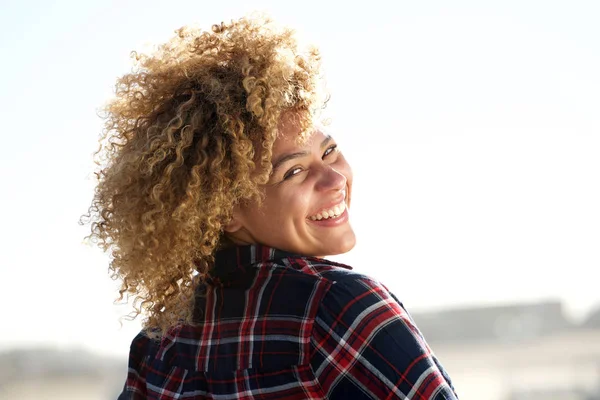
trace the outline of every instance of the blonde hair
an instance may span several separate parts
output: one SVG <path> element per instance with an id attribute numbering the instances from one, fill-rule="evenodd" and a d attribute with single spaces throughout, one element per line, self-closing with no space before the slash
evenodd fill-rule
<path id="1" fill-rule="evenodd" d="M 130 318 L 145 314 L 144 328 L 163 333 L 172 326 L 191 322 L 194 290 L 205 278 L 214 261 L 214 251 L 225 243 L 223 228 L 231 217 L 234 205 L 245 200 L 261 200 L 260 184 L 266 183 L 271 172 L 272 147 L 277 135 L 277 125 L 284 113 L 293 112 L 305 137 L 318 110 L 323 108 L 326 102 L 320 83 L 320 55 L 314 47 L 300 54 L 292 30 L 278 28 L 267 18 L 249 18 L 213 25 L 211 32 L 181 27 L 171 40 L 150 54 L 131 53 L 136 63 L 134 69 L 117 80 L 115 97 L 106 106 L 106 121 L 97 155 L 99 167 L 95 195 L 87 214 L 83 216 L 91 226 L 90 239 L 111 255 L 110 270 L 113 278 L 122 280 L 119 299 L 132 296 L 134 308 Z"/>

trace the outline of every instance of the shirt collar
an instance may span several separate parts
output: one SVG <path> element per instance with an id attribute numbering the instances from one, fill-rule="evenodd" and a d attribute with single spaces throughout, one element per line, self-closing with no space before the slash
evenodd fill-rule
<path id="1" fill-rule="evenodd" d="M 249 245 L 231 247 L 217 251 L 215 255 L 215 268 L 225 268 L 229 266 L 244 266 L 264 262 L 273 261 L 292 256 L 299 256 L 296 254 L 292 253 L 267 246 L 258 244 L 253 244 Z"/>
<path id="2" fill-rule="evenodd" d="M 210 274 L 213 278 L 219 281 L 225 280 L 233 274 L 245 271 L 248 266 L 259 263 L 279 260 L 290 257 L 299 257 L 299 255 L 260 244 L 253 244 L 249 245 L 229 247 L 215 252 L 215 261 L 214 266 Z"/>

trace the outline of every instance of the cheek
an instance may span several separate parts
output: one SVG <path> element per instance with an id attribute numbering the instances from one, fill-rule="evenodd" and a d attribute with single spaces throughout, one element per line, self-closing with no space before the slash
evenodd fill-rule
<path id="1" fill-rule="evenodd" d="M 274 220 L 281 221 L 281 223 L 289 223 L 300 218 L 304 219 L 309 211 L 310 193 L 300 185 L 296 185 L 285 190 L 278 190 L 271 193 L 268 192 L 264 202 L 264 206 L 265 214 L 271 216 Z"/>
<path id="2" fill-rule="evenodd" d="M 294 216 L 300 219 L 304 220 L 307 216 L 310 211 L 310 193 L 306 190 L 298 190 L 294 195 L 289 198 L 287 203 L 293 211 Z"/>

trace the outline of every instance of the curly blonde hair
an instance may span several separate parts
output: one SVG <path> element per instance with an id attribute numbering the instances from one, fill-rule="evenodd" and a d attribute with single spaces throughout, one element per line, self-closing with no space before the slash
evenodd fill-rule
<path id="1" fill-rule="evenodd" d="M 195 287 L 204 281 L 214 261 L 214 252 L 228 243 L 222 229 L 230 219 L 235 205 L 245 201 L 261 201 L 260 185 L 268 181 L 271 170 L 272 147 L 277 135 L 277 126 L 284 113 L 293 113 L 306 138 L 317 112 L 327 103 L 320 82 L 320 55 L 314 47 L 300 54 L 293 31 L 276 27 L 268 18 L 249 18 L 214 25 L 210 31 L 181 27 L 172 39 L 149 54 L 132 53 L 135 63 L 134 69 L 117 80 L 115 97 L 106 106 L 106 121 L 96 156 L 99 169 L 96 173 L 98 182 L 92 203 L 85 217 L 91 225 L 90 239 L 111 255 L 110 269 L 113 279 L 121 279 L 120 299 L 133 297 L 134 310 L 129 318 L 145 314 L 144 327 L 149 331 L 163 333 L 172 326 L 191 322 Z"/>

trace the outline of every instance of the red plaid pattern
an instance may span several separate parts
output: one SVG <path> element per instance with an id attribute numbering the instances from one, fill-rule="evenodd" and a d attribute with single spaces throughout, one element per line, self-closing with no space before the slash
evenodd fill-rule
<path id="1" fill-rule="evenodd" d="M 197 324 L 178 326 L 167 333 L 160 342 L 151 340 L 142 332 L 132 342 L 127 379 L 119 400 L 132 399 L 221 399 L 386 399 L 451 400 L 458 399 L 449 378 L 401 303 L 381 284 L 365 276 L 352 272 L 349 266 L 318 258 L 304 257 L 257 245 L 251 245 L 224 250 L 217 253 L 215 265 L 208 284 L 200 288 L 196 303 Z"/>

